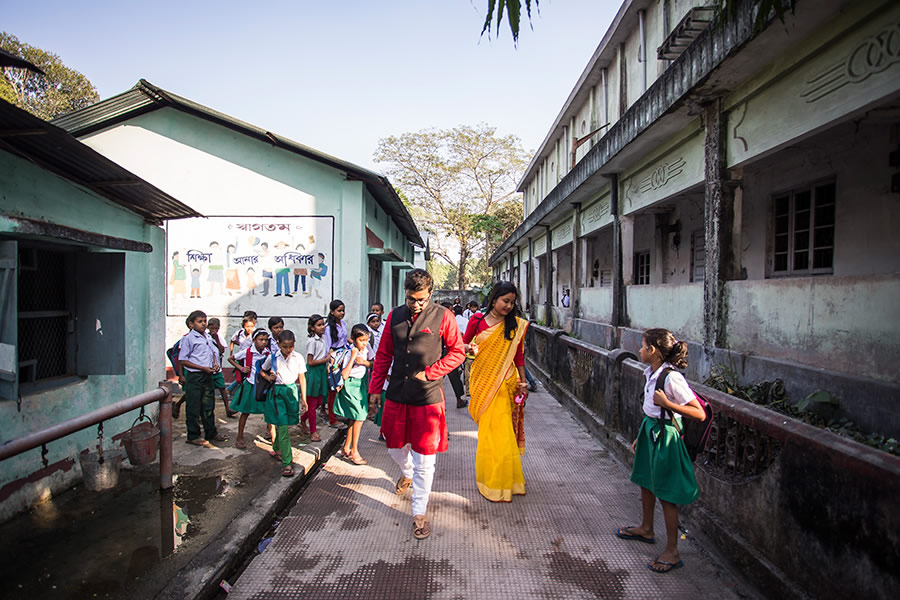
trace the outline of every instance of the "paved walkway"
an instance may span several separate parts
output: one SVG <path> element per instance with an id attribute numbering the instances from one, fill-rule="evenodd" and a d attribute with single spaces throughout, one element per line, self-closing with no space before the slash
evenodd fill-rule
<path id="1" fill-rule="evenodd" d="M 666 574 L 652 573 L 645 565 L 664 548 L 660 539 L 655 546 L 614 537 L 616 527 L 639 522 L 639 490 L 628 479 L 629 471 L 616 460 L 543 389 L 529 398 L 524 463 L 528 495 L 514 498 L 512 504 L 493 504 L 481 498 L 474 483 L 474 460 L 477 431 L 466 410 L 449 409 L 450 450 L 439 457 L 429 511 L 433 532 L 429 539 L 417 542 L 412 535 L 409 495 L 397 497 L 393 489 L 398 472 L 371 422 L 364 424 L 360 450 L 370 465 L 356 466 L 332 456 L 276 530 L 275 537 L 264 553 L 256 557 L 235 583 L 228 599 L 351 598 L 406 600 L 429 598 L 753 598 L 756 594 L 710 558 L 694 540 L 681 541 L 679 548 L 686 567 Z M 661 510 L 657 508 L 657 532 L 663 531 Z"/>

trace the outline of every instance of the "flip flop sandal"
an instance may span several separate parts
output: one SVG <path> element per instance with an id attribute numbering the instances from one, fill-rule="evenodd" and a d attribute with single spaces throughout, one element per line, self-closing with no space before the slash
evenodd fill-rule
<path id="1" fill-rule="evenodd" d="M 672 570 L 677 569 L 684 566 L 684 561 L 680 559 L 677 563 L 673 563 L 666 561 L 661 560 L 658 558 L 652 562 L 647 565 L 648 569 L 654 572 L 659 573 L 666 573 Z M 663 565 L 662 568 L 655 566 L 656 565 Z"/>
<path id="2" fill-rule="evenodd" d="M 413 529 L 414 537 L 419 540 L 425 539 L 429 537 L 431 533 L 430 523 L 427 519 L 423 519 L 421 525 L 418 525 L 414 519 L 413 524 Z"/>
<path id="3" fill-rule="evenodd" d="M 280 461 L 281 459 L 281 455 L 278 453 L 274 451 L 269 451 L 270 456 L 275 459 Z"/>
<path id="4" fill-rule="evenodd" d="M 229 438 L 221 434 L 218 434 L 212 438 L 211 438 L 206 441 L 213 442 L 211 441 L 223 442 L 228 440 Z"/>
<path id="5" fill-rule="evenodd" d="M 366 465 L 368 464 L 366 460 L 362 457 L 360 456 L 353 457 L 355 456 L 352 456 L 348 457 L 349 462 L 350 462 L 355 465 Z"/>
<path id="6" fill-rule="evenodd" d="M 235 443 L 235 448 L 242 449 L 246 449 L 247 447 L 246 442 L 242 440 L 237 440 Z"/>
<path id="7" fill-rule="evenodd" d="M 198 438 L 197 439 L 191 440 L 186 440 L 186 443 L 198 446 L 204 447 L 208 447 L 209 443 L 205 440 Z"/>
<path id="8" fill-rule="evenodd" d="M 622 539 L 639 541 L 650 544 L 654 544 L 656 542 L 655 538 L 648 538 L 639 534 L 629 532 L 637 526 L 629 526 L 617 529 L 616 536 Z"/>
<path id="9" fill-rule="evenodd" d="M 289 466 L 282 468 L 281 475 L 284 477 L 293 477 L 295 474 L 293 468 L 294 467 Z"/>

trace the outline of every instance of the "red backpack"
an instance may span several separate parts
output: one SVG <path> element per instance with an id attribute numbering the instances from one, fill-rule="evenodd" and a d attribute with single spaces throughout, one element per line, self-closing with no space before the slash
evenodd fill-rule
<path id="1" fill-rule="evenodd" d="M 670 411 L 661 408 L 662 420 L 669 420 L 678 431 L 684 442 L 692 462 L 696 460 L 697 455 L 706 449 L 711 431 L 714 413 L 708 401 L 692 389 L 692 392 L 705 413 L 705 418 L 701 420 L 686 418 L 682 420 L 683 428 L 679 426 Z M 669 372 L 675 369 L 665 368 L 658 376 L 655 389 L 665 392 L 664 385 Z"/>

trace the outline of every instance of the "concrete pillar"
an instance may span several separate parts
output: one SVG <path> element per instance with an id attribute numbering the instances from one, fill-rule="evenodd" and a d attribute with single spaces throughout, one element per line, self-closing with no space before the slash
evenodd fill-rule
<path id="1" fill-rule="evenodd" d="M 570 305 L 573 315 L 578 316 L 580 305 L 580 296 L 579 292 L 581 277 L 581 265 L 584 259 L 581 253 L 582 249 L 580 240 L 581 230 L 580 226 L 582 207 L 581 203 L 573 203 L 572 250 L 571 275 Z"/>
<path id="2" fill-rule="evenodd" d="M 367 304 L 363 306 L 368 300 L 368 260 L 365 238 L 365 205 L 362 181 L 343 181 L 341 191 L 341 209 L 336 233 L 334 262 L 335 268 L 335 287 L 334 298 L 339 298 L 344 302 L 347 309 L 346 321 L 359 322 L 364 319 L 369 308 Z M 322 301 L 327 305 L 328 299 Z"/>
<path id="3" fill-rule="evenodd" d="M 545 297 L 546 321 L 548 326 L 552 326 L 552 310 L 554 293 L 553 288 L 554 270 L 553 265 L 552 240 L 551 230 L 550 226 L 545 225 L 546 235 L 546 261 L 547 267 L 545 275 L 546 299 Z"/>
<path id="4" fill-rule="evenodd" d="M 653 249 L 651 255 L 651 284 L 656 285 L 665 283 L 665 275 L 664 275 L 668 246 L 669 213 L 656 213 L 654 216 L 655 220 L 653 244 Z"/>
<path id="5" fill-rule="evenodd" d="M 528 257 L 527 270 L 524 293 L 527 300 L 527 308 L 529 317 L 533 317 L 534 291 L 534 268 L 533 245 L 533 241 L 530 235 L 527 239 L 528 245 Z"/>
<path id="6" fill-rule="evenodd" d="M 613 230 L 613 242 L 612 297 L 612 327 L 618 327 L 622 325 L 624 313 L 624 287 L 623 264 L 622 232 L 620 219 L 619 186 L 618 174 L 612 174 L 608 176 L 610 184 L 610 208 Z"/>
<path id="7" fill-rule="evenodd" d="M 709 357 L 714 347 L 727 347 L 727 310 L 724 291 L 725 282 L 735 276 L 735 258 L 732 243 L 732 228 L 734 224 L 734 198 L 733 187 L 728 184 L 726 164 L 726 117 L 722 110 L 721 99 L 716 99 L 704 111 L 705 139 L 705 191 L 704 202 L 706 257 L 704 284 L 704 347 Z"/>

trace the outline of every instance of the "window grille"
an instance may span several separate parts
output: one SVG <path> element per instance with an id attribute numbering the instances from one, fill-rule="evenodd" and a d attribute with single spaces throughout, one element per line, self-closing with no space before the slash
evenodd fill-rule
<path id="1" fill-rule="evenodd" d="M 703 282 L 705 275 L 705 260 L 706 256 L 705 245 L 705 233 L 702 228 L 693 232 L 692 237 L 692 255 L 691 278 L 691 282 Z"/>
<path id="2" fill-rule="evenodd" d="M 799 189 L 777 196 L 773 200 L 773 232 L 771 268 L 773 275 L 791 275 L 829 273 L 833 272 L 836 189 L 835 183 L 831 182 Z"/>
<path id="3" fill-rule="evenodd" d="M 67 292 L 66 255 L 62 252 L 36 248 L 21 248 L 18 278 L 18 350 L 20 383 L 27 383 L 71 373 L 67 352 L 69 325 L 72 319 Z"/>
<path id="4" fill-rule="evenodd" d="M 637 285 L 646 285 L 650 283 L 650 252 L 648 251 L 635 253 L 634 260 L 634 283 Z"/>

